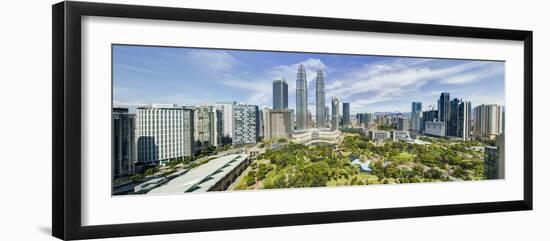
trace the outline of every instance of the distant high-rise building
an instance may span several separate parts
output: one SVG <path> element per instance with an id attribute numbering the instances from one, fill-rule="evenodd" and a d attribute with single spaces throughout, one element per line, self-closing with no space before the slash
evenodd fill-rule
<path id="1" fill-rule="evenodd" d="M 232 144 L 233 128 L 233 106 L 237 103 L 233 102 L 217 102 L 214 106 L 219 110 L 222 112 L 222 144 Z"/>
<path id="2" fill-rule="evenodd" d="M 448 125 L 449 127 L 451 117 L 450 116 L 451 111 L 450 100 L 450 94 L 447 92 L 442 92 L 438 101 L 438 117 L 440 122 L 444 122 L 446 127 L 446 130 L 447 131 L 446 135 L 450 135 L 450 128 L 447 128 Z"/>
<path id="3" fill-rule="evenodd" d="M 325 86 L 323 73 L 322 70 L 318 70 L 316 78 L 316 127 L 319 128 L 324 128 L 325 126 L 325 121 L 326 117 L 325 110 L 325 93 L 324 86 Z"/>
<path id="4" fill-rule="evenodd" d="M 412 102 L 411 107 L 411 112 L 413 113 L 417 113 L 422 111 L 422 102 Z"/>
<path id="5" fill-rule="evenodd" d="M 487 105 L 482 104 L 474 108 L 474 116 L 475 120 L 474 129 L 474 136 L 479 139 L 494 139 L 497 135 L 501 134 L 501 120 L 502 115 L 500 106 L 495 104 Z"/>
<path id="6" fill-rule="evenodd" d="M 257 106 L 253 105 L 238 104 L 234 106 L 233 117 L 234 115 L 233 123 L 234 129 L 233 140 L 233 144 L 236 145 L 253 144 L 258 140 L 259 130 L 259 111 Z"/>
<path id="7" fill-rule="evenodd" d="M 462 138 L 463 140 L 467 140 L 471 139 L 470 130 L 471 132 L 471 102 L 467 101 L 461 101 L 458 108 L 458 121 L 457 136 Z"/>
<path id="8" fill-rule="evenodd" d="M 427 111 L 423 111 L 421 128 L 424 133 L 425 130 L 425 123 L 429 121 L 431 122 L 438 121 L 438 110 L 429 110 Z"/>
<path id="9" fill-rule="evenodd" d="M 403 131 L 408 131 L 410 128 L 410 123 L 409 119 L 405 118 L 398 118 L 397 121 L 397 129 Z"/>
<path id="10" fill-rule="evenodd" d="M 362 124 L 366 124 L 373 123 L 374 121 L 373 114 L 371 113 L 358 113 L 356 114 L 356 118 L 358 122 L 358 123 Z"/>
<path id="11" fill-rule="evenodd" d="M 137 107 L 136 122 L 137 161 L 144 164 L 154 164 L 166 162 L 174 159 L 193 155 L 194 151 L 195 132 L 194 123 L 195 125 L 193 109 L 185 108 L 174 105 L 169 105 L 160 104 L 148 106 Z"/>
<path id="12" fill-rule="evenodd" d="M 259 107 L 255 106 L 256 112 L 255 120 L 256 134 L 256 142 L 261 140 L 263 133 L 262 127 L 263 119 L 263 115 L 262 111 Z"/>
<path id="13" fill-rule="evenodd" d="M 307 79 L 305 70 L 303 65 L 299 65 L 296 82 L 296 130 L 303 130 L 307 129 L 308 122 L 307 121 L 308 102 L 307 97 Z"/>
<path id="14" fill-rule="evenodd" d="M 376 118 L 376 124 L 379 125 L 384 125 L 385 123 L 385 116 L 383 115 L 377 115 Z"/>
<path id="15" fill-rule="evenodd" d="M 291 137 L 290 110 L 274 110 L 264 109 L 264 112 L 266 112 L 264 121 L 265 131 L 265 139 L 270 139 L 287 138 L 287 139 Z"/>
<path id="16" fill-rule="evenodd" d="M 446 126 L 445 122 L 437 121 L 428 121 L 424 123 L 425 125 L 424 134 L 434 136 L 440 137 L 444 137 L 446 134 Z"/>
<path id="17" fill-rule="evenodd" d="M 217 108 L 213 106 L 206 105 L 202 105 L 195 108 L 194 118 L 195 138 L 195 147 L 198 151 L 198 149 L 206 148 L 212 146 L 220 146 L 222 143 L 223 129 L 222 110 Z"/>
<path id="18" fill-rule="evenodd" d="M 313 128 L 314 123 L 313 120 L 311 111 L 308 109 L 306 113 L 307 128 Z"/>
<path id="19" fill-rule="evenodd" d="M 331 100 L 332 110 L 331 130 L 338 130 L 339 126 L 339 108 L 340 102 L 338 98 L 333 96 Z"/>
<path id="20" fill-rule="evenodd" d="M 504 179 L 505 173 L 505 147 L 504 142 L 505 144 L 505 138 L 504 134 L 496 135 L 496 142 L 495 146 L 486 146 L 484 154 L 485 155 L 484 160 L 484 173 L 485 179 Z"/>
<path id="21" fill-rule="evenodd" d="M 498 148 L 495 146 L 485 146 L 484 151 L 484 175 L 485 179 L 498 179 L 498 167 L 499 169 L 498 162 Z"/>
<path id="22" fill-rule="evenodd" d="M 258 107 L 258 112 L 256 124 L 257 124 L 257 139 L 258 141 L 265 137 L 265 133 L 264 118 L 265 117 L 263 112 L 264 112 L 265 109 L 263 110 L 259 108 Z M 268 108 L 267 108 L 268 110 L 270 109 Z"/>
<path id="23" fill-rule="evenodd" d="M 128 108 L 118 108 L 116 107 L 112 109 L 112 153 L 112 174 L 113 178 L 117 178 L 134 174 L 135 154 L 135 114 L 129 114 Z"/>
<path id="24" fill-rule="evenodd" d="M 343 125 L 345 126 L 349 126 L 351 125 L 350 118 L 350 103 L 348 102 L 344 102 L 343 105 Z"/>
<path id="25" fill-rule="evenodd" d="M 461 102 L 459 99 L 455 98 L 451 100 L 450 105 L 450 117 L 447 128 L 447 135 L 449 136 L 453 136 L 457 137 L 458 136 L 459 116 L 459 106 Z"/>
<path id="26" fill-rule="evenodd" d="M 264 109 L 259 109 L 259 111 L 261 115 L 261 122 L 259 123 L 262 127 L 262 131 L 261 136 L 264 140 L 267 139 L 267 133 L 268 123 L 267 123 L 269 116 L 268 116 L 270 111 L 272 111 L 273 110 L 267 107 L 262 108 Z"/>
<path id="27" fill-rule="evenodd" d="M 277 77 L 273 82 L 273 109 L 287 109 L 288 107 L 288 86 L 286 80 L 282 77 Z"/>
<path id="28" fill-rule="evenodd" d="M 329 122 L 330 124 L 331 119 L 331 115 L 330 110 L 328 106 L 325 106 L 325 124 L 326 126 Z"/>
<path id="29" fill-rule="evenodd" d="M 366 123 L 371 124 L 369 123 L 374 123 L 375 119 L 375 117 L 373 113 L 366 113 Z"/>
<path id="30" fill-rule="evenodd" d="M 294 131 L 295 129 L 295 110 L 293 109 L 289 109 L 290 113 L 290 123 L 291 131 Z"/>
<path id="31" fill-rule="evenodd" d="M 388 115 L 387 115 L 383 117 L 383 123 L 384 125 L 388 125 L 389 126 L 393 124 L 392 119 L 392 117 Z"/>
<path id="32" fill-rule="evenodd" d="M 417 131 L 421 131 L 423 123 L 421 122 L 422 114 L 422 103 L 420 102 L 412 102 L 411 113 L 411 126 L 410 128 Z"/>

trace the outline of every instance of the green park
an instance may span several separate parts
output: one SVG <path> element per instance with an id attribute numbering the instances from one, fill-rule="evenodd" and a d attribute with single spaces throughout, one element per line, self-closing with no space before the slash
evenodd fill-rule
<path id="1" fill-rule="evenodd" d="M 359 134 L 346 133 L 343 139 L 338 145 L 316 145 L 308 146 L 291 142 L 275 150 L 268 150 L 264 153 L 256 156 L 251 165 L 246 169 L 232 186 L 232 190 L 242 190 L 313 187 L 388 184 L 435 182 L 440 182 L 483 179 L 483 151 L 479 148 L 485 144 L 480 142 L 443 139 L 427 137 L 420 137 L 428 144 L 418 144 L 401 141 L 388 141 L 380 143 L 374 142 Z M 362 170 L 360 165 L 355 165 L 352 160 L 361 163 L 368 163 L 369 171 Z"/>

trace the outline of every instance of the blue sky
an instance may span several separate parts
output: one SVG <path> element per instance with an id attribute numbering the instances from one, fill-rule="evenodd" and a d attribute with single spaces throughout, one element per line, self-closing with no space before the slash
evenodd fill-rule
<path id="1" fill-rule="evenodd" d="M 315 92 L 314 79 L 319 68 L 323 69 L 325 76 L 326 102 L 329 106 L 331 96 L 338 96 L 342 102 L 351 102 L 351 113 L 363 112 L 396 111 L 406 112 L 410 111 L 412 101 L 422 101 L 424 111 L 431 105 L 436 106 L 438 96 L 442 92 L 450 92 L 451 97 L 472 101 L 473 107 L 482 104 L 497 104 L 504 105 L 504 62 L 374 56 L 256 51 L 224 50 L 114 45 L 113 50 L 113 100 L 115 105 L 126 106 L 155 103 L 166 103 L 184 105 L 206 104 L 221 101 L 234 101 L 261 106 L 272 106 L 272 80 L 280 76 L 285 78 L 289 87 L 289 108 L 295 108 L 295 85 L 297 68 L 302 63 L 306 68 L 308 83 L 308 97 L 309 107 L 314 114 Z"/>

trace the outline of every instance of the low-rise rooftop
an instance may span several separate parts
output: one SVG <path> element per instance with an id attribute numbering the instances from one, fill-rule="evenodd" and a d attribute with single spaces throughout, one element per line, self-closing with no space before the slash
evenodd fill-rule
<path id="1" fill-rule="evenodd" d="M 186 173 L 171 180 L 165 184 L 155 188 L 148 192 L 147 194 L 170 194 L 190 192 L 205 192 L 207 191 L 236 167 L 244 161 L 248 159 L 249 155 L 243 154 L 233 154 L 217 158 L 195 168 L 191 169 Z"/>

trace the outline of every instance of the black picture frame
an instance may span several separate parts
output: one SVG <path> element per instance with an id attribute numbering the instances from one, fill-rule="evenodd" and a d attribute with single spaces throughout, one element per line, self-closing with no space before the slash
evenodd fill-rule
<path id="1" fill-rule="evenodd" d="M 330 223 L 450 215 L 527 210 L 532 210 L 532 115 L 533 31 L 498 29 L 375 21 L 253 13 L 144 6 L 67 1 L 58 3 L 52 6 L 52 62 L 53 102 L 52 125 L 52 230 L 53 236 L 62 239 L 81 239 L 206 231 Z M 464 204 L 393 208 L 274 215 L 154 222 L 90 226 L 82 226 L 81 221 L 81 134 L 81 20 L 82 16 L 94 16 L 220 23 L 336 30 L 343 30 L 433 36 L 443 36 L 522 41 L 524 45 L 524 189 L 523 199 L 498 202 L 470 203 Z"/>

